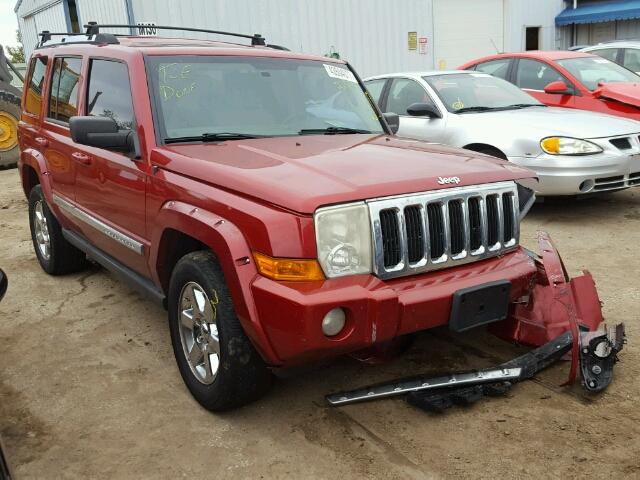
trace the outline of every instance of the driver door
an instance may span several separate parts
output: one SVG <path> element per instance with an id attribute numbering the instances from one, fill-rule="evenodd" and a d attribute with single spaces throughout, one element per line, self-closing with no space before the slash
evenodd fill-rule
<path id="1" fill-rule="evenodd" d="M 575 98 L 576 88 L 566 77 L 549 64 L 539 61 L 526 58 L 520 58 L 517 62 L 515 70 L 515 84 L 520 88 L 534 97 L 546 105 L 569 108 L 575 108 Z M 544 92 L 545 87 L 550 83 L 556 81 L 563 81 L 567 86 L 571 93 L 567 94 L 548 94 Z"/>
<path id="2" fill-rule="evenodd" d="M 384 98 L 380 103 L 384 113 L 397 113 L 400 118 L 399 136 L 414 138 L 431 142 L 444 143 L 445 139 L 445 120 L 441 118 L 418 117 L 409 115 L 407 111 L 408 107 L 415 103 L 429 103 L 439 110 L 424 87 L 414 79 L 404 78 L 393 78 L 391 84 L 383 94 Z"/>

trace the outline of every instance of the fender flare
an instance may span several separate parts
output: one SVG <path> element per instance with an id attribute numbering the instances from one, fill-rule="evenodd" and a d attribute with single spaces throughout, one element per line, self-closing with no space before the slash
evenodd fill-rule
<path id="1" fill-rule="evenodd" d="M 27 148 L 21 152 L 19 163 L 19 171 L 24 192 L 27 197 L 29 196 L 26 183 L 27 179 L 25 176 L 26 168 L 29 167 L 35 170 L 38 176 L 41 187 L 47 203 L 51 206 L 53 203 L 53 197 L 50 174 L 47 168 L 44 156 L 38 151 L 31 148 Z"/>
<path id="2" fill-rule="evenodd" d="M 277 365 L 282 363 L 273 349 L 261 324 L 251 291 L 251 285 L 257 273 L 250 248 L 244 236 L 237 226 L 223 217 L 195 206 L 179 201 L 169 201 L 162 206 L 154 220 L 157 227 L 151 234 L 151 245 L 149 257 L 149 266 L 155 283 L 161 286 L 159 258 L 162 236 L 167 229 L 172 229 L 194 238 L 211 249 L 218 259 L 231 295 L 237 315 L 248 337 L 268 364 Z"/>

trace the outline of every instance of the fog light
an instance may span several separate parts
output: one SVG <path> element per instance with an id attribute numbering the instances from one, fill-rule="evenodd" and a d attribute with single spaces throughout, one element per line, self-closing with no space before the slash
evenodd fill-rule
<path id="1" fill-rule="evenodd" d="M 323 333 L 327 336 L 334 336 L 338 334 L 343 328 L 345 324 L 346 317 L 345 312 L 342 308 L 334 308 L 326 314 L 322 321 L 322 329 Z"/>

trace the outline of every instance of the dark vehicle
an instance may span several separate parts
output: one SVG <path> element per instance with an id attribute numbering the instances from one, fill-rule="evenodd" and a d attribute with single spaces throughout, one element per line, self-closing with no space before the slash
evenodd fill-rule
<path id="1" fill-rule="evenodd" d="M 0 480 L 11 480 L 11 475 L 8 463 L 2 443 L 1 437 L 0 440 Z M 8 280 L 6 275 L 2 269 L 0 269 L 0 302 L 4 297 L 8 287 Z"/>
<path id="2" fill-rule="evenodd" d="M 20 101 L 21 93 L 19 89 L 12 85 L 13 75 L 22 80 L 20 74 L 5 57 L 2 45 L 0 45 L 0 168 L 16 165 L 19 156 L 18 133 L 18 123 L 20 116 Z"/>

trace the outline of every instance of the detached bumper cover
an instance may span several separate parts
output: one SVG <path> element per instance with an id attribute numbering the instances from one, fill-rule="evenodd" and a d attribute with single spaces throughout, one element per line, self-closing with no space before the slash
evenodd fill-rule
<path id="1" fill-rule="evenodd" d="M 328 403 L 335 406 L 356 402 L 407 394 L 411 403 L 424 408 L 435 409 L 506 391 L 513 383 L 530 378 L 566 354 L 571 352 L 572 361 L 568 384 L 572 383 L 580 372 L 584 388 L 590 392 L 600 392 L 611 383 L 618 352 L 622 349 L 625 341 L 624 325 L 620 324 L 603 332 L 598 330 L 603 319 L 599 300 L 593 279 L 587 271 L 575 278 L 569 278 L 560 257 L 547 233 L 538 232 L 540 256 L 534 256 L 538 274 L 531 277 L 531 283 L 526 293 L 513 302 L 511 315 L 504 321 L 490 325 L 489 330 L 501 338 L 518 343 L 538 347 L 524 355 L 493 368 L 459 373 L 436 377 L 421 377 L 398 380 L 385 384 L 327 396 Z"/>
<path id="2" fill-rule="evenodd" d="M 435 377 L 416 377 L 398 380 L 388 383 L 329 395 L 325 398 L 331 406 L 339 406 L 359 402 L 409 394 L 413 395 L 412 402 L 418 406 L 427 406 L 436 402 L 446 403 L 448 398 L 453 404 L 466 399 L 476 399 L 478 393 L 488 395 L 504 391 L 514 383 L 528 379 L 555 362 L 571 350 L 575 342 L 571 331 L 567 331 L 546 344 L 523 355 L 493 368 L 465 372 Z M 586 390 L 592 392 L 602 391 L 611 383 L 613 376 L 613 367 L 617 360 L 617 354 L 623 348 L 625 336 L 623 323 L 600 334 L 592 332 L 581 332 L 577 342 L 580 346 L 580 365 L 583 378 L 583 385 Z M 482 385 L 489 385 L 492 390 L 468 388 Z M 423 394 L 415 397 L 416 393 Z"/>

